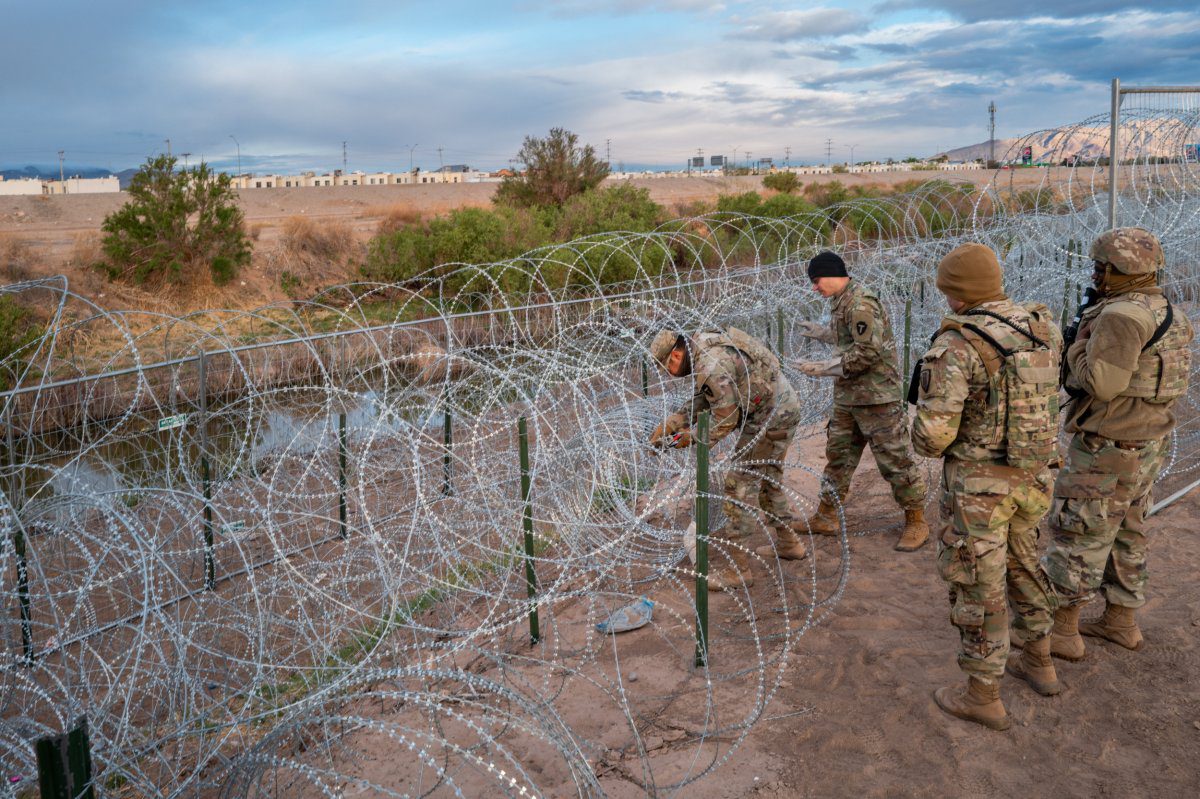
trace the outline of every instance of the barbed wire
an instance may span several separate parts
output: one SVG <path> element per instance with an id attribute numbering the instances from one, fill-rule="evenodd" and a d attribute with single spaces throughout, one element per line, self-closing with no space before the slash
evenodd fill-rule
<path id="1" fill-rule="evenodd" d="M 5 359 L 2 576 L 0 766 L 11 796 L 37 773 L 31 742 L 88 716 L 98 780 L 111 795 L 232 796 L 601 795 L 609 774 L 654 795 L 674 795 L 727 762 L 770 705 L 808 630 L 837 604 L 852 571 L 845 520 L 838 540 L 796 565 L 751 555 L 756 583 L 712 602 L 710 663 L 694 670 L 694 573 L 684 541 L 696 495 L 695 463 L 686 451 L 651 452 L 645 444 L 653 428 L 690 395 L 688 381 L 670 380 L 646 355 L 656 330 L 736 326 L 763 338 L 779 354 L 804 411 L 781 487 L 800 518 L 813 511 L 821 475 L 815 451 L 831 401 L 829 384 L 800 374 L 799 361 L 828 356 L 827 346 L 798 336 L 794 323 L 828 314 L 804 275 L 804 261 L 820 248 L 835 247 L 888 309 L 904 366 L 918 358 L 946 308 L 932 281 L 939 257 L 963 240 L 983 241 L 1001 254 L 1009 295 L 1068 313 L 1090 277 L 1087 243 L 1107 225 L 1104 167 L 1045 168 L 1031 185 L 1006 171 L 984 188 L 938 179 L 898 197 L 858 199 L 783 220 L 720 212 L 671 222 L 654 232 L 603 234 L 540 249 L 501 264 L 448 264 L 403 285 L 358 283 L 330 288 L 306 302 L 180 316 L 102 309 L 71 292 L 63 278 L 15 284 L 0 292 L 51 311 L 44 335 Z M 1129 135 L 1120 218 L 1156 231 L 1169 255 L 1166 282 L 1181 311 L 1196 316 L 1197 203 L 1195 161 L 1156 162 L 1145 136 Z M 1154 152 L 1182 153 L 1196 130 L 1195 112 L 1143 110 L 1127 123 L 1131 131 L 1153 130 Z M 517 419 L 528 419 L 537 602 L 530 602 L 520 535 L 524 510 Z M 1164 480 L 1188 478 L 1197 467 L 1196 393 L 1185 400 Z M 653 622 L 627 636 L 602 635 L 595 625 L 643 595 L 655 602 Z M 713 486 L 741 464 L 730 438 L 714 449 Z M 736 544 L 713 538 L 712 569 L 727 563 Z M 530 644 L 528 615 L 539 613 L 539 640 Z M 714 489 L 709 512 L 721 524 L 721 492 Z M 1039 133 L 1041 141 L 1071 141 L 1065 130 Z"/>

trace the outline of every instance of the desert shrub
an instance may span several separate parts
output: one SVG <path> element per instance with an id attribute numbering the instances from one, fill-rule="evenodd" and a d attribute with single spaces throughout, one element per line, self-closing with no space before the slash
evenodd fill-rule
<path id="1" fill-rule="evenodd" d="M 70 263 L 78 267 L 94 267 L 102 261 L 103 255 L 100 236 L 96 233 L 91 231 L 77 234 L 74 238 Z"/>
<path id="2" fill-rule="evenodd" d="M 381 217 L 376 230 L 376 235 L 384 235 L 406 227 L 418 224 L 422 221 L 422 214 L 417 210 L 406 204 L 398 203 L 382 209 L 379 213 Z"/>
<path id="3" fill-rule="evenodd" d="M 248 235 L 252 242 L 257 242 L 260 238 L 265 225 L 263 223 L 254 223 L 248 226 Z"/>
<path id="4" fill-rule="evenodd" d="M 303 216 L 292 216 L 285 221 L 280 241 L 283 251 L 291 256 L 330 263 L 343 263 L 353 255 L 355 245 L 353 231 L 347 223 L 341 220 L 316 220 Z"/>
<path id="5" fill-rule="evenodd" d="M 652 230 L 665 220 L 665 209 L 651 199 L 648 190 L 623 182 L 615 185 L 586 192 L 573 197 L 563 204 L 555 232 L 557 241 L 565 241 L 596 233 L 620 231 L 646 232 Z"/>
<path id="6" fill-rule="evenodd" d="M 44 333 L 42 326 L 28 309 L 22 306 L 10 295 L 0 295 L 0 390 L 8 390 L 14 387 L 15 383 L 28 364 L 30 345 L 41 337 Z"/>
<path id="7" fill-rule="evenodd" d="M 795 217 L 808 214 L 816 210 L 816 206 L 802 197 L 789 194 L 777 194 L 761 204 L 757 211 L 758 215 L 775 218 Z"/>
<path id="8" fill-rule="evenodd" d="M 239 268 L 249 262 L 251 246 L 229 176 L 212 172 L 204 161 L 190 170 L 175 171 L 176 159 L 170 156 L 158 156 L 147 161 L 133 178 L 128 191 L 130 199 L 124 206 L 106 217 L 102 226 L 105 235 L 102 245 L 107 261 L 104 267 L 110 278 L 126 280 L 139 284 L 149 281 L 176 281 L 193 267 L 207 267 L 213 281 L 218 284 L 227 283 L 235 277 Z"/>
<path id="9" fill-rule="evenodd" d="M 283 270 L 279 278 L 280 288 L 283 293 L 290 298 L 296 299 L 300 292 L 302 281 L 300 277 L 293 273 L 287 270 Z"/>
<path id="10" fill-rule="evenodd" d="M 831 171 L 835 174 L 845 174 L 849 171 L 847 166 L 843 164 L 834 164 Z"/>
<path id="11" fill-rule="evenodd" d="M 723 212 L 740 213 L 750 215 L 757 215 L 762 204 L 762 198 L 757 192 L 749 191 L 744 193 L 729 195 L 719 195 L 717 203 L 717 212 Z"/>
<path id="12" fill-rule="evenodd" d="M 765 188 L 785 194 L 789 194 L 797 190 L 801 184 L 798 177 L 794 172 L 777 172 L 763 176 L 762 183 Z"/>
<path id="13" fill-rule="evenodd" d="M 571 197 L 597 187 L 609 173 L 609 164 L 598 159 L 591 145 L 579 146 L 577 135 L 562 128 L 552 128 L 545 139 L 527 136 L 516 158 L 526 166 L 523 174 L 506 177 L 498 188 L 494 199 L 495 203 L 523 207 L 561 205 Z"/>
<path id="14" fill-rule="evenodd" d="M 803 191 L 803 195 L 818 206 L 823 208 L 850 200 L 852 195 L 844 184 L 839 181 L 834 180 L 826 182 L 816 182 L 806 185 Z"/>

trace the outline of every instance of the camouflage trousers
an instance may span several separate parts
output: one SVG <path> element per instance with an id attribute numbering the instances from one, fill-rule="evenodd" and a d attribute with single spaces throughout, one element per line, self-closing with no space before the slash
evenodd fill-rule
<path id="1" fill-rule="evenodd" d="M 877 405 L 847 406 L 835 404 L 827 429 L 825 477 L 835 488 L 840 498 L 846 495 L 865 446 L 869 443 L 880 472 L 890 485 L 894 499 L 904 509 L 922 508 L 926 500 L 925 481 L 909 450 L 908 419 L 904 404 L 899 401 Z"/>
<path id="2" fill-rule="evenodd" d="M 713 534 L 731 540 L 741 540 L 755 532 L 759 524 L 759 515 L 754 508 L 759 508 L 766 514 L 765 525 L 775 528 L 785 527 L 794 518 L 789 501 L 781 488 L 784 462 L 801 415 L 799 399 L 789 385 L 777 398 L 773 409 L 753 414 L 743 425 L 731 459 L 733 463 L 725 474 L 723 511 L 727 520 L 722 530 Z"/>
<path id="3" fill-rule="evenodd" d="M 1038 473 L 990 463 L 945 460 L 937 554 L 938 572 L 949 588 L 952 623 L 960 632 L 959 666 L 967 674 L 990 684 L 1002 678 L 1009 649 L 1009 603 L 1013 611 L 1012 627 L 1019 640 L 1029 642 L 1048 636 L 1057 600 L 1047 575 L 1041 569 L 1037 555 L 1038 524 L 1049 509 L 1051 478 L 1048 469 Z"/>
<path id="4" fill-rule="evenodd" d="M 1148 579 L 1146 560 L 1148 545 L 1144 517 L 1152 502 L 1152 486 L 1162 466 L 1166 450 L 1166 438 L 1142 442 L 1119 442 L 1089 433 L 1076 433 L 1070 444 L 1067 463 L 1060 472 L 1054 490 L 1054 507 L 1050 522 L 1054 537 L 1042 561 L 1065 605 L 1075 605 L 1089 601 L 1099 587 L 1110 604 L 1138 609 L 1145 603 L 1145 589 Z"/>

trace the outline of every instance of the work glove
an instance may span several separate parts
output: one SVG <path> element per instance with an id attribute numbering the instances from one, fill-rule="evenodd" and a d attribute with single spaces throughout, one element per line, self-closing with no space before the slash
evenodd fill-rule
<path id="1" fill-rule="evenodd" d="M 841 358 L 835 358 L 833 359 L 818 361 L 805 361 L 798 364 L 799 371 L 811 377 L 843 377 Z"/>
<path id="2" fill-rule="evenodd" d="M 803 337 L 814 339 L 827 343 L 833 343 L 833 334 L 829 327 L 816 322 L 805 320 L 801 320 L 794 323 L 794 328 L 796 332 Z"/>

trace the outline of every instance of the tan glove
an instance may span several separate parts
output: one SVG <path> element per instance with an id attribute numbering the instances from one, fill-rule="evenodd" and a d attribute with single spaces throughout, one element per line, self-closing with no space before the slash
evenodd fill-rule
<path id="1" fill-rule="evenodd" d="M 817 340 L 827 343 L 834 343 L 834 337 L 832 332 L 829 327 L 813 321 L 805 320 L 801 320 L 794 323 L 794 330 L 803 337 Z"/>
<path id="2" fill-rule="evenodd" d="M 843 377 L 841 358 L 828 359 L 830 360 L 800 362 L 797 367 L 802 373 L 812 377 Z"/>

